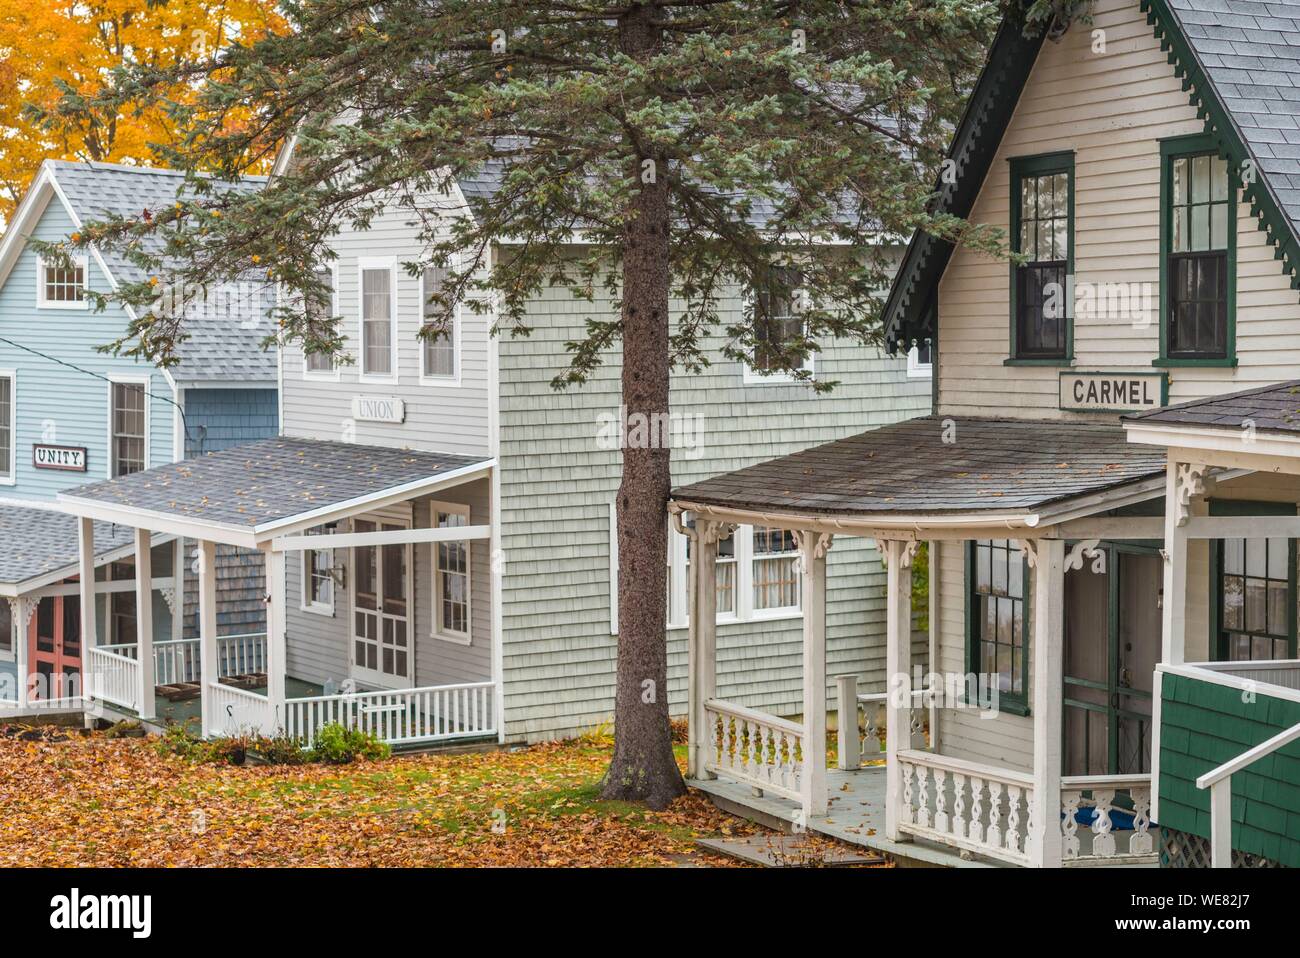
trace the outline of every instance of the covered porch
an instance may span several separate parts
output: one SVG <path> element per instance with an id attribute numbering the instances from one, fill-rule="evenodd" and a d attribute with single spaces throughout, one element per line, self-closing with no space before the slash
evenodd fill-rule
<path id="1" fill-rule="evenodd" d="M 78 517 L 81 563 L 94 554 L 96 529 L 105 521 L 134 530 L 135 588 L 141 597 L 152 594 L 151 541 L 160 534 L 190 543 L 198 596 L 197 635 L 160 640 L 144 600 L 133 643 L 97 644 L 87 650 L 83 692 L 89 709 L 101 704 L 152 723 L 197 717 L 204 737 L 250 734 L 284 735 L 308 746 L 328 723 L 364 730 L 395 746 L 500 736 L 498 677 L 492 667 L 441 668 L 438 645 L 422 632 L 417 611 L 434 608 L 415 573 L 415 548 L 426 547 L 442 559 L 427 574 L 451 614 L 477 620 L 468 585 L 471 548 L 486 546 L 497 535 L 491 516 L 471 519 L 471 508 L 448 504 L 446 513 L 413 506 L 435 496 L 453 500 L 459 491 L 491 480 L 492 460 L 285 438 L 267 440 L 85 487 L 61 497 L 63 507 Z M 217 545 L 260 551 L 265 566 L 266 633 L 223 635 L 217 631 Z M 94 603 L 81 602 L 81 634 L 97 635 Z M 420 684 L 420 667 L 453 676 L 454 681 Z M 340 668 L 315 667 L 316 661 L 343 662 Z M 475 641 L 465 621 L 465 643 Z M 482 662 L 496 659 L 483 648 Z"/>
<path id="2" fill-rule="evenodd" d="M 1158 546 L 1165 528 L 1156 506 L 1167 485 L 1163 457 L 1126 446 L 1121 428 L 1099 424 L 926 417 L 886 428 L 677 489 L 671 507 L 680 532 L 691 537 L 689 778 L 714 799 L 770 814 L 780 808 L 794 828 L 809 828 L 918 862 L 1033 866 L 1150 865 L 1157 859 L 1150 807 L 1150 683 L 1122 681 L 1124 647 L 1140 646 L 1153 668 L 1159 647 Z M 802 716 L 775 716 L 717 698 L 716 608 L 718 544 L 741 524 L 789 530 L 797 542 L 804 623 Z M 826 663 L 826 553 L 845 535 L 873 539 L 887 570 L 885 674 L 829 676 Z M 928 668 L 913 668 L 911 644 L 913 565 L 921 543 L 928 543 L 931 623 Z M 1141 599 L 1122 642 L 1105 615 L 1089 614 L 1097 596 L 1120 595 L 1120 584 Z M 837 716 L 835 737 L 828 737 L 829 714 Z"/>

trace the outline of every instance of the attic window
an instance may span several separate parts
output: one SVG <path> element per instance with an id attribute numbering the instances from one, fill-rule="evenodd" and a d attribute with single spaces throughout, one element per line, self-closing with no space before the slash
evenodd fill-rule
<path id="1" fill-rule="evenodd" d="M 38 260 L 38 306 L 45 308 L 85 309 L 87 305 L 86 294 L 87 261 L 83 258 L 75 258 L 62 265 Z"/>
<path id="2" fill-rule="evenodd" d="M 759 283 L 750 295 L 755 344 L 752 361 L 745 370 L 745 382 L 789 381 L 793 378 L 782 363 L 793 343 L 805 335 L 805 323 L 803 312 L 804 292 L 801 288 L 802 276 L 796 269 L 772 268 L 765 282 Z M 806 353 L 798 357 L 794 368 L 812 371 L 812 356 Z"/>

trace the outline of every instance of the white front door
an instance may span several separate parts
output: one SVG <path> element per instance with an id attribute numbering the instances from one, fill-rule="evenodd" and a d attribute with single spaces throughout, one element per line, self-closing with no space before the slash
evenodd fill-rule
<path id="1" fill-rule="evenodd" d="M 414 663 L 410 623 L 410 593 L 412 558 L 412 545 L 406 544 L 353 547 L 352 552 L 352 580 L 353 640 L 351 644 L 351 675 L 360 683 L 388 688 L 411 687 Z M 394 531 L 411 528 L 409 519 L 373 517 L 353 520 L 353 530 L 358 533 Z"/>

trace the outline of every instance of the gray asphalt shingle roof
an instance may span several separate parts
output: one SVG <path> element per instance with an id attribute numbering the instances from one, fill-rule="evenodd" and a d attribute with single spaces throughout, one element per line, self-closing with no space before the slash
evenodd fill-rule
<path id="1" fill-rule="evenodd" d="M 1285 213 L 1293 223 L 1300 224 L 1300 0 L 1167 0 L 1188 41 L 1238 127 Z"/>
<path id="2" fill-rule="evenodd" d="M 261 342 L 272 330 L 268 311 L 274 304 L 274 290 L 268 283 L 252 282 L 227 285 L 208 305 L 193 312 L 184 323 L 189 337 L 177 349 L 181 361 L 173 370 L 174 377 L 185 382 L 276 382 L 276 357 L 274 351 L 262 349 Z M 83 224 L 95 222 L 112 215 L 137 218 L 145 209 L 155 211 L 175 203 L 185 184 L 184 173 L 172 170 L 124 166 L 116 164 L 48 161 L 56 181 Z M 148 277 L 118 249 L 101 249 L 105 263 L 117 282 L 141 282 Z M 216 181 L 218 192 L 246 192 L 260 189 L 266 181 L 264 177 L 249 177 L 238 183 Z M 150 252 L 161 253 L 161 241 L 150 242 Z M 239 296 L 223 295 L 233 291 Z"/>
<path id="3" fill-rule="evenodd" d="M 0 539 L 5 545 L 0 551 L 0 582 L 13 585 L 65 569 L 71 574 L 75 573 L 79 560 L 78 520 L 75 516 L 45 509 L 8 505 L 0 506 Z M 94 528 L 95 555 L 101 556 L 131 544 L 133 540 L 133 529 L 96 521 Z"/>
<path id="4" fill-rule="evenodd" d="M 1164 450 L 1127 444 L 1124 429 L 1115 424 L 1034 420 L 1010 420 L 929 416 L 901 422 L 679 488 L 672 493 L 675 500 L 709 505 L 821 515 L 940 514 L 1031 509 L 1165 474 Z"/>
<path id="5" fill-rule="evenodd" d="M 1180 427 L 1207 427 L 1240 430 L 1249 424 L 1255 431 L 1300 434 L 1300 379 L 1188 402 L 1123 417 L 1126 422 Z"/>
<path id="6" fill-rule="evenodd" d="M 488 461 L 484 458 L 350 444 L 341 442 L 280 437 L 254 442 L 115 479 L 74 488 L 59 497 L 66 500 L 83 500 L 159 514 L 250 529 L 356 499 Z"/>

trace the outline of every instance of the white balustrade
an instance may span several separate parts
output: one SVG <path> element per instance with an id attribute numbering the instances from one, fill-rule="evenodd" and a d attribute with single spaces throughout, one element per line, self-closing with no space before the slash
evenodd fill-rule
<path id="1" fill-rule="evenodd" d="M 903 832 L 1006 862 L 1027 865 L 1030 861 L 1028 842 L 1034 780 L 1031 775 L 915 750 L 903 750 L 898 754 L 902 770 L 903 794 L 900 827 Z"/>
<path id="2" fill-rule="evenodd" d="M 198 638 L 161 641 L 154 643 L 155 681 L 158 686 L 201 681 L 201 658 Z M 250 633 L 246 634 L 218 637 L 216 641 L 218 669 L 218 677 L 264 673 L 266 669 L 266 633 Z M 97 647 L 120 656 L 135 660 L 139 654 L 135 643 Z"/>
<path id="3" fill-rule="evenodd" d="M 247 734 L 274 734 L 276 725 L 269 701 L 265 695 L 215 681 L 208 684 L 213 700 L 213 734 L 225 736 Z"/>
<path id="4" fill-rule="evenodd" d="M 83 681 L 90 697 L 131 709 L 138 708 L 137 693 L 139 685 L 139 668 L 133 652 L 135 646 L 94 646 L 87 650 Z"/>
<path id="5" fill-rule="evenodd" d="M 706 724 L 703 744 L 706 768 L 715 774 L 761 789 L 765 792 L 800 801 L 805 758 L 802 726 L 781 718 L 716 699 L 704 702 Z"/>
<path id="6" fill-rule="evenodd" d="M 1151 775 L 1097 775 L 1063 777 L 1061 791 L 1063 864 L 1069 866 L 1149 863 L 1157 860 L 1153 835 L 1150 830 Z M 1088 819 L 1081 828 L 1080 818 Z"/>
<path id="7" fill-rule="evenodd" d="M 371 734 L 391 745 L 482 737 L 495 734 L 494 684 L 489 682 L 397 690 L 351 693 L 289 699 L 286 703 L 285 734 L 308 746 L 323 726 L 335 723 Z"/>

